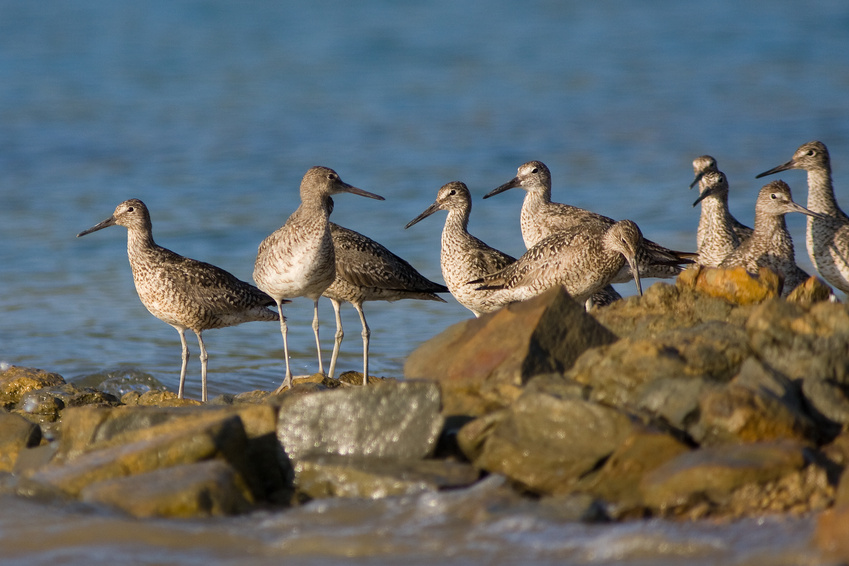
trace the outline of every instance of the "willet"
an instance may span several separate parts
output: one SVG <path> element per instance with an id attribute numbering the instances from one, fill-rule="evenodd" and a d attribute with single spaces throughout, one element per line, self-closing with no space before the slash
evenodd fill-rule
<path id="1" fill-rule="evenodd" d="M 693 160 L 693 171 L 695 177 L 690 185 L 691 189 L 699 184 L 699 196 L 693 204 L 694 207 L 701 202 L 702 208 L 699 218 L 699 227 L 696 233 L 696 243 L 699 253 L 698 264 L 707 267 L 716 267 L 738 246 L 752 235 L 752 229 L 737 220 L 728 209 L 728 178 L 717 168 L 715 159 L 709 155 L 703 155 Z"/>
<path id="2" fill-rule="evenodd" d="M 470 310 L 478 317 L 482 314 L 495 311 L 510 302 L 502 291 L 477 290 L 474 285 L 466 284 L 470 281 L 501 270 L 515 261 L 513 257 L 489 246 L 468 232 L 468 224 L 472 204 L 469 190 L 465 184 L 456 180 L 446 184 L 439 189 L 435 202 L 404 227 L 410 227 L 439 210 L 448 211 L 442 235 L 440 259 L 442 274 L 450 292 L 460 304 Z"/>
<path id="3" fill-rule="evenodd" d="M 528 249 L 554 233 L 578 227 L 588 230 L 594 230 L 598 237 L 608 228 L 615 223 L 613 219 L 581 208 L 551 201 L 551 177 L 549 169 L 540 161 L 531 161 L 520 166 L 516 177 L 488 193 L 484 198 L 488 198 L 514 187 L 520 187 L 526 191 L 520 217 L 523 238 Z M 680 264 L 692 263 L 697 254 L 670 250 L 651 241 L 643 239 L 637 254 L 637 262 L 640 267 L 640 277 L 675 277 L 681 270 Z M 627 282 L 632 278 L 628 264 L 623 264 L 623 270 L 612 279 L 613 283 Z"/>
<path id="4" fill-rule="evenodd" d="M 694 207 L 701 203 L 701 211 L 697 234 L 698 264 L 707 267 L 717 267 L 735 249 L 740 245 L 740 238 L 732 226 L 732 219 L 727 207 L 728 189 L 727 177 L 721 172 L 715 169 L 700 174 L 698 182 L 700 194 L 693 204 Z"/>
<path id="5" fill-rule="evenodd" d="M 202 401 L 207 402 L 207 355 L 202 336 L 204 330 L 226 327 L 252 321 L 276 321 L 279 314 L 265 307 L 275 304 L 275 300 L 252 285 L 238 279 L 228 272 L 213 265 L 181 256 L 156 244 L 152 236 L 152 226 L 148 210 L 143 202 L 137 199 L 130 199 L 119 204 L 111 217 L 76 235 L 80 237 L 113 225 L 125 226 L 128 231 L 128 254 L 135 286 L 140 299 L 151 314 L 175 328 L 181 337 L 182 359 L 178 396 L 183 399 L 185 378 L 189 353 L 184 330 L 192 330 L 197 336 L 202 367 Z"/>
<path id="6" fill-rule="evenodd" d="M 367 385 L 368 373 L 370 331 L 362 306 L 364 301 L 411 299 L 418 299 L 445 302 L 437 293 L 449 292 L 445 286 L 428 280 L 407 262 L 377 242 L 355 231 L 330 223 L 330 227 L 335 254 L 336 279 L 323 293 L 333 304 L 336 320 L 336 333 L 328 376 L 333 378 L 340 346 L 344 335 L 340 311 L 342 301 L 351 303 L 359 315 L 362 326 L 363 352 L 363 385 Z"/>
<path id="7" fill-rule="evenodd" d="M 323 373 L 319 336 L 318 307 L 319 297 L 335 280 L 335 261 L 334 248 L 328 219 L 332 205 L 330 195 L 345 192 L 382 200 L 382 197 L 354 187 L 342 181 L 336 172 L 326 167 L 311 167 L 304 176 L 300 185 L 301 204 L 291 215 L 283 226 L 264 239 L 258 250 L 253 277 L 259 288 L 267 293 L 276 301 L 280 315 L 280 325 L 283 338 L 286 369 L 286 378 L 276 392 L 291 386 L 292 380 L 288 351 L 287 326 L 280 307 L 284 297 L 307 297 L 314 301 L 314 315 L 312 327 L 315 335 L 319 366 L 319 372 Z"/>
<path id="8" fill-rule="evenodd" d="M 730 212 L 728 206 L 728 189 L 726 188 L 724 195 L 719 193 L 715 195 L 718 200 L 714 200 L 709 204 L 708 215 L 717 214 L 717 210 L 727 215 L 727 222 L 739 241 L 742 242 L 752 235 L 753 229 L 739 222 Z M 703 193 L 706 188 L 702 182 L 702 178 L 708 171 L 718 171 L 717 162 L 712 156 L 705 155 L 695 158 L 692 163 L 695 177 L 690 186 L 690 190 L 699 183 L 700 195 Z M 704 203 L 702 206 L 702 218 L 706 214 Z M 701 199 L 706 197 L 699 196 Z"/>
<path id="9" fill-rule="evenodd" d="M 481 289 L 502 289 L 514 301 L 525 300 L 536 296 L 557 285 L 562 285 L 576 301 L 583 303 L 599 290 L 605 287 L 626 263 L 630 266 L 638 292 L 642 294 L 640 274 L 636 258 L 638 250 L 642 244 L 642 235 L 636 224 L 629 220 L 622 220 L 608 227 L 600 238 L 592 231 L 587 231 L 580 227 L 557 232 L 541 240 L 514 263 L 499 272 L 471 281 Z"/>
<path id="10" fill-rule="evenodd" d="M 808 193 L 807 208 L 821 216 L 807 218 L 806 247 L 812 263 L 825 280 L 845 293 L 849 293 L 849 218 L 838 206 L 833 189 L 829 154 L 825 145 L 817 140 L 799 146 L 792 159 L 784 164 L 759 174 L 757 178 L 791 169 L 803 169 L 807 171 L 808 183 Z"/>
<path id="11" fill-rule="evenodd" d="M 723 268 L 743 266 L 749 273 L 757 274 L 759 267 L 766 267 L 777 273 L 784 282 L 782 296 L 787 296 L 798 285 L 808 279 L 808 275 L 796 265 L 792 238 L 787 229 L 784 214 L 791 212 L 797 212 L 816 217 L 821 216 L 793 202 L 789 186 L 780 179 L 765 185 L 760 191 L 756 202 L 754 231 L 751 237 L 742 243 L 719 265 Z"/>

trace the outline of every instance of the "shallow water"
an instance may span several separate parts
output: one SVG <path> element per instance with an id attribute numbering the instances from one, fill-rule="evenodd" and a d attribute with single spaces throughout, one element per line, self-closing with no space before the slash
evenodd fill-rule
<path id="1" fill-rule="evenodd" d="M 491 245 L 518 256 L 523 250 L 517 218 L 522 196 L 518 190 L 484 201 L 479 197 L 514 176 L 517 165 L 534 158 L 547 162 L 554 175 L 554 199 L 638 222 L 646 236 L 673 248 L 694 249 L 698 210 L 693 208 L 691 159 L 706 152 L 715 156 L 731 181 L 731 209 L 740 220 L 751 224 L 759 173 L 787 160 L 800 143 L 819 138 L 830 148 L 839 200 L 847 201 L 849 134 L 849 10 L 841 0 L 825 0 L 803 8 L 791 1 L 717 2 L 706 8 L 671 0 L 632 4 L 437 0 L 413 5 L 381 1 L 340 4 L 322 1 L 294 5 L 259 2 L 83 2 L 50 4 L 0 0 L 0 362 L 44 368 L 87 383 L 101 375 L 141 375 L 176 390 L 180 354 L 177 333 L 148 314 L 135 295 L 120 226 L 78 239 L 73 235 L 109 216 L 120 201 L 137 196 L 150 206 L 157 242 L 187 256 L 214 263 L 250 281 L 257 245 L 296 209 L 299 178 L 313 164 L 333 166 L 347 182 L 387 197 L 385 203 L 341 194 L 332 218 L 385 244 L 431 278 L 440 281 L 438 245 L 444 212 L 404 231 L 403 226 L 432 202 L 439 187 L 452 179 L 467 182 L 475 199 L 470 230 Z M 275 387 L 283 373 L 281 338 L 274 323 L 254 323 L 207 333 L 211 395 Z M 365 305 L 372 332 L 371 369 L 376 375 L 400 376 L 405 357 L 420 343 L 470 313 L 448 298 L 448 304 L 414 301 Z M 644 523 L 615 527 L 533 526 L 518 530 L 520 542 L 492 533 L 464 541 L 502 557 L 512 548 L 544 550 L 580 531 L 576 562 L 600 541 L 646 530 L 677 541 L 712 539 L 711 528 Z M 316 370 L 309 300 L 297 300 L 286 308 L 295 373 Z M 347 307 L 340 370 L 361 368 L 360 320 Z M 788 217 L 800 265 L 810 268 L 803 245 L 803 217 Z M 197 348 L 192 341 L 187 394 L 200 396 Z M 332 344 L 332 308 L 321 302 L 325 364 Z M 803 172 L 782 173 L 802 203 L 807 197 Z M 111 547 L 92 540 L 72 552 L 104 557 Z M 802 539 L 786 538 L 782 522 L 764 538 L 794 547 Z M 736 563 L 747 563 L 745 544 L 726 549 Z M 208 522 L 180 526 L 206 540 Z M 221 530 L 247 528 L 247 519 L 221 523 Z M 16 523 L 0 507 L 1 532 Z M 166 545 L 163 562 L 186 557 Z M 260 545 L 292 548 L 269 535 Z M 761 528 L 746 524 L 742 531 L 756 537 Z M 378 514 L 371 528 L 391 523 Z M 470 554 L 456 562 L 474 561 L 484 555 Z M 41 517 L 28 502 L 14 503 Z"/>
<path id="2" fill-rule="evenodd" d="M 492 565 L 525 564 L 662 566 L 685 563 L 692 566 L 719 564 L 748 566 L 819 565 L 830 563 L 810 542 L 815 519 L 761 518 L 730 523 L 641 521 L 618 524 L 587 524 L 562 520 L 535 502 L 498 500 L 495 477 L 471 489 L 374 501 L 318 501 L 284 512 L 259 512 L 239 518 L 189 521 L 163 520 L 136 521 L 86 508 L 65 508 L 1 496 L 0 503 L 7 512 L 0 514 L 0 543 L 2 564 L 50 565 L 59 562 L 93 565 L 114 563 L 227 565 L 234 564 L 279 564 L 281 560 L 313 565 L 348 564 L 485 564 Z"/>

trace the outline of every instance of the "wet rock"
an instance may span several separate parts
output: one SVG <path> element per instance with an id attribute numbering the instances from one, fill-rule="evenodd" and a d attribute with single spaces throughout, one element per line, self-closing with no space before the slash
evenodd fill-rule
<path id="1" fill-rule="evenodd" d="M 28 419 L 39 424 L 56 422 L 59 418 L 61 411 L 67 407 L 74 407 L 86 405 L 111 406 L 116 406 L 121 403 L 118 398 L 110 394 L 90 388 L 81 388 L 74 384 L 68 383 L 61 385 L 28 391 L 21 398 L 17 405 L 16 412 Z"/>
<path id="2" fill-rule="evenodd" d="M 667 462 L 644 476 L 640 484 L 645 504 L 664 513 L 677 507 L 684 508 L 706 501 L 716 505 L 726 504 L 734 491 L 747 484 L 765 484 L 802 469 L 805 463 L 802 445 L 791 441 L 781 441 L 703 448 L 685 453 Z"/>
<path id="3" fill-rule="evenodd" d="M 672 329 L 646 339 L 632 337 L 623 339 L 611 345 L 589 350 L 579 358 L 572 369 L 564 374 L 569 378 L 592 387 L 590 398 L 599 402 L 620 407 L 634 406 L 639 391 L 652 381 L 662 379 L 702 378 L 721 382 L 730 380 L 736 373 L 743 361 L 751 355 L 745 331 L 732 324 L 716 321 L 699 324 L 692 328 Z"/>
<path id="4" fill-rule="evenodd" d="M 604 503 L 590 494 L 582 493 L 572 493 L 563 495 L 547 496 L 542 498 L 534 515 L 544 517 L 548 520 L 560 522 L 576 522 L 595 523 L 606 522 L 610 520 Z"/>
<path id="5" fill-rule="evenodd" d="M 28 489 L 58 492 L 75 497 L 87 486 L 102 481 L 146 473 L 165 468 L 212 459 L 223 459 L 232 465 L 243 477 L 249 485 L 256 485 L 256 479 L 245 454 L 247 440 L 241 419 L 237 416 L 225 416 L 210 414 L 190 419 L 181 419 L 175 424 L 168 422 L 139 431 L 140 439 L 83 453 L 73 459 L 58 459 L 29 475 Z"/>
<path id="6" fill-rule="evenodd" d="M 83 502 L 109 505 L 138 518 L 155 517 L 167 517 L 184 518 L 188 517 L 232 515 L 248 511 L 254 501 L 252 495 L 240 475 L 227 462 L 220 460 L 210 460 L 184 465 L 180 465 L 136 475 L 103 481 L 89 485 L 82 489 L 80 497 Z"/>
<path id="7" fill-rule="evenodd" d="M 721 298 L 731 303 L 742 305 L 755 304 L 780 295 L 781 284 L 778 274 L 766 268 L 760 268 L 757 275 L 750 275 L 743 266 L 729 269 L 704 267 L 696 265 L 682 272 L 678 278 L 678 283 L 712 297 Z"/>
<path id="8" fill-rule="evenodd" d="M 631 513 L 637 516 L 642 516 L 643 494 L 639 486 L 644 476 L 670 460 L 690 451 L 688 446 L 664 432 L 643 428 L 635 428 L 633 432 L 617 447 L 598 472 L 581 480 L 577 487 L 579 491 L 588 493 L 608 503 L 608 508 L 615 516 L 620 518 Z"/>
<path id="9" fill-rule="evenodd" d="M 38 426 L 19 416 L 0 409 L 0 472 L 9 472 L 13 470 L 20 453 L 26 449 L 38 445 L 41 440 L 41 431 Z"/>
<path id="10" fill-rule="evenodd" d="M 672 377 L 656 379 L 637 388 L 634 395 L 636 408 L 641 412 L 649 415 L 657 422 L 665 424 L 683 433 L 691 436 L 691 428 L 698 423 L 700 415 L 700 401 L 707 393 L 722 389 L 723 385 L 707 378 L 699 378 L 683 379 Z"/>
<path id="11" fill-rule="evenodd" d="M 426 491 L 436 491 L 440 489 L 466 487 L 474 483 L 479 477 L 479 472 L 469 464 L 432 460 L 422 460 L 414 461 L 389 458 L 373 458 L 338 456 L 314 456 L 299 459 L 295 466 L 295 481 L 298 492 L 312 498 L 345 497 L 374 499 L 392 496 L 409 495 Z"/>
<path id="12" fill-rule="evenodd" d="M 446 414 L 464 414 L 479 415 L 512 402 L 521 392 L 521 386 L 534 376 L 547 373 L 561 373 L 570 367 L 581 353 L 593 347 L 614 342 L 617 337 L 589 315 L 559 287 L 528 301 L 512 304 L 494 313 L 456 324 L 422 345 L 409 356 L 404 369 L 405 377 L 437 380 L 442 387 Z"/>
<path id="13" fill-rule="evenodd" d="M 537 493 L 546 494 L 567 493 L 584 474 L 594 469 L 606 458 L 632 433 L 633 425 L 628 416 L 614 409 L 578 398 L 570 397 L 560 398 L 539 392 L 530 392 L 522 395 L 513 405 L 494 416 L 488 416 L 469 423 L 460 433 L 462 447 L 473 447 L 467 454 L 474 465 L 489 472 L 501 474 Z M 469 431 L 475 431 L 476 437 Z"/>
<path id="14" fill-rule="evenodd" d="M 21 399 L 26 392 L 64 384 L 65 380 L 61 375 L 38 369 L 15 366 L 11 366 L 4 371 L 0 371 L 0 408 L 13 408 Z"/>
<path id="15" fill-rule="evenodd" d="M 314 394 L 283 398 L 277 428 L 277 436 L 289 457 L 296 460 L 309 456 L 338 455 L 408 459 L 421 459 L 432 453 L 442 428 L 443 418 L 440 413 L 440 388 L 432 382 L 417 381 L 401 382 L 387 381 L 376 386 L 341 388 Z"/>

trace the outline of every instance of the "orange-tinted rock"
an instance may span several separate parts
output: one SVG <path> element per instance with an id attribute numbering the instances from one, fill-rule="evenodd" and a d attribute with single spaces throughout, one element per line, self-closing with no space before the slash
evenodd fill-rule
<path id="1" fill-rule="evenodd" d="M 34 368 L 12 366 L 0 373 L 0 408 L 12 408 L 27 392 L 48 387 L 62 385 L 66 382 L 61 375 Z"/>
<path id="2" fill-rule="evenodd" d="M 732 303 L 743 305 L 758 303 L 770 298 L 778 297 L 780 293 L 781 283 L 778 275 L 767 268 L 761 268 L 757 276 L 750 275 L 744 267 L 740 267 L 728 269 L 694 266 L 684 271 L 678 276 L 677 283 L 683 286 L 693 288 L 697 291 L 712 297 L 722 298 Z"/>

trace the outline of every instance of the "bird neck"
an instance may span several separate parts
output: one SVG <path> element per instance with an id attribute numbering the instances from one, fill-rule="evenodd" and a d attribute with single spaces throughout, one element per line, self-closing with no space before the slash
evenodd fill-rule
<path id="1" fill-rule="evenodd" d="M 772 240 L 776 238 L 782 238 L 789 239 L 789 234 L 787 228 L 784 214 L 772 215 L 774 214 L 756 214 L 754 225 L 754 232 L 761 238 L 768 238 Z"/>
<path id="2" fill-rule="evenodd" d="M 812 211 L 824 214 L 833 215 L 837 214 L 840 210 L 837 204 L 834 194 L 830 169 L 829 167 L 812 169 L 808 171 L 808 192 L 807 208 Z"/>

